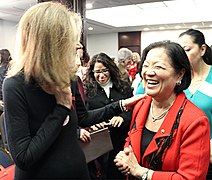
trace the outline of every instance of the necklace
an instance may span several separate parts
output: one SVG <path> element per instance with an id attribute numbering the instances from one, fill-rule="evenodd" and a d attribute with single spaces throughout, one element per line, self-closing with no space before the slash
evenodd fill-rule
<path id="1" fill-rule="evenodd" d="M 150 106 L 151 110 L 151 114 L 153 123 L 154 122 L 163 118 L 168 112 L 173 104 L 173 103 L 163 112 L 159 115 L 155 117 L 153 113 L 153 103 L 151 103 L 151 108 Z"/>
<path id="2" fill-rule="evenodd" d="M 204 80 L 205 79 L 200 79 L 196 80 L 192 80 L 190 86 L 189 85 L 189 90 L 191 93 L 192 94 L 198 89 L 199 89 L 201 85 Z"/>

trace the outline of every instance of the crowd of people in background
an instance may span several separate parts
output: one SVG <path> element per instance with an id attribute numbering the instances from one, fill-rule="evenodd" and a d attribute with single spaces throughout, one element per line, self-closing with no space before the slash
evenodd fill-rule
<path id="1" fill-rule="evenodd" d="M 5 79 L 7 71 L 12 62 L 12 58 L 9 50 L 7 49 L 1 49 L 0 52 L 0 113 L 4 112 L 3 111 L 4 105 L 3 101 L 2 88 L 3 80 Z"/>
<path id="2" fill-rule="evenodd" d="M 142 55 L 124 46 L 117 51 L 117 58 L 112 58 L 103 51 L 91 57 L 85 44 L 80 42 L 81 28 L 81 17 L 68 9 L 60 3 L 47 2 L 35 5 L 28 10 L 20 21 L 17 36 L 19 36 L 17 43 L 18 59 L 14 62 L 8 49 L 0 49 L 0 112 L 4 112 L 9 149 L 15 164 L 15 178 L 19 179 L 26 178 L 59 178 L 98 179 L 117 179 L 136 178 L 146 180 L 171 179 L 187 179 L 212 180 L 212 120 L 212 48 L 206 44 L 204 35 L 201 31 L 194 29 L 189 29 L 179 34 L 177 42 L 165 41 L 153 42 L 143 50 Z M 77 141 L 88 143 L 92 140 L 89 132 L 108 127 L 113 147 L 111 151 L 86 164 L 83 152 Z M 29 36 L 38 36 L 30 40 Z M 68 25 L 73 31 L 67 30 Z M 59 17 L 52 20 L 52 16 Z M 35 44 L 40 44 L 39 49 Z M 46 14 L 46 8 L 50 10 Z M 48 33 L 45 29 L 51 29 Z"/>

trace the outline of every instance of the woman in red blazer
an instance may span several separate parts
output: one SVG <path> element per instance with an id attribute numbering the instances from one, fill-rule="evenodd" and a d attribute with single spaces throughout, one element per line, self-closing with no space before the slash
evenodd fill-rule
<path id="1" fill-rule="evenodd" d="M 114 160 L 119 170 L 130 178 L 132 177 L 144 180 L 205 180 L 210 159 L 210 135 L 208 119 L 205 114 L 185 97 L 183 90 L 187 88 L 191 81 L 191 70 L 188 58 L 180 45 L 169 41 L 164 41 L 151 44 L 143 51 L 142 60 L 142 70 L 141 74 L 143 78 L 143 84 L 147 95 L 137 103 L 134 107 L 130 131 L 127 138 L 124 150 L 119 152 Z"/>

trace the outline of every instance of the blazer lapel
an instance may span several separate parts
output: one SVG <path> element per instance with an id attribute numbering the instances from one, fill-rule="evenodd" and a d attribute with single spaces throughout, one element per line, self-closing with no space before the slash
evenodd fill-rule
<path id="1" fill-rule="evenodd" d="M 162 124 L 155 136 L 153 138 L 146 150 L 142 159 L 142 163 L 146 162 L 145 161 L 145 158 L 149 155 L 158 150 L 158 148 L 156 140 L 169 136 L 174 123 L 176 119 L 176 117 L 180 109 L 184 102 L 185 98 L 185 94 L 183 93 L 182 93 L 178 95 L 173 105 L 169 111 Z"/>
<path id="2" fill-rule="evenodd" d="M 136 157 L 140 164 L 140 150 L 141 136 L 142 130 L 145 124 L 146 120 L 146 116 L 148 115 L 150 104 L 152 100 L 153 99 L 149 96 L 147 96 L 145 100 L 146 101 L 140 100 L 144 102 L 141 102 L 139 101 L 134 108 L 133 112 L 133 116 L 132 121 L 130 133 L 129 132 L 130 143 L 132 147 Z"/>

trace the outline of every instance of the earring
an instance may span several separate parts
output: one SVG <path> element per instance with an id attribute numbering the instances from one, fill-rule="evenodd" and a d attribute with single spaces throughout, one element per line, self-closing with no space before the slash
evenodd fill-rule
<path id="1" fill-rule="evenodd" d="M 181 85 L 181 81 L 180 79 L 177 83 L 176 81 L 176 85 L 180 86 Z"/>

